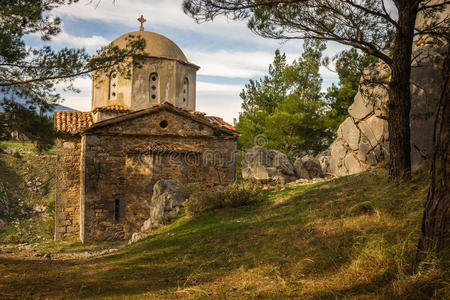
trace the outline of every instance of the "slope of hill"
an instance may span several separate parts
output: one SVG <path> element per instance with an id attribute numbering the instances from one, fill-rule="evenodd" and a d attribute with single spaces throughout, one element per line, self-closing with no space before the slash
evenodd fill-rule
<path id="1" fill-rule="evenodd" d="M 60 243 L 42 241 L 36 244 L 28 256 L 13 248 L 12 253 L 0 252 L 0 298 L 20 298 L 155 299 L 394 299 L 448 299 L 450 294 L 448 274 L 440 270 L 449 270 L 448 265 L 430 258 L 426 263 L 415 266 L 414 262 L 424 201 L 427 191 L 428 175 L 416 174 L 410 183 L 391 182 L 383 170 L 377 170 L 311 185 L 289 185 L 280 190 L 268 190 L 269 199 L 262 203 L 240 208 L 218 210 L 193 218 L 183 215 L 170 225 L 157 230 L 146 239 L 115 251 L 107 250 L 118 245 L 108 243 L 83 245 L 75 241 Z M 43 251 L 50 253 L 51 259 L 34 256 Z M 89 251 L 103 251 L 98 255 L 91 255 Z"/>

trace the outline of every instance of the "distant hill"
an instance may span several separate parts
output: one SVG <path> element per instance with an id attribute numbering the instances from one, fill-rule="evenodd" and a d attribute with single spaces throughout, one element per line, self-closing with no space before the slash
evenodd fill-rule
<path id="1" fill-rule="evenodd" d="M 49 116 L 53 116 L 53 112 L 54 111 L 61 110 L 59 111 L 74 110 L 76 111 L 77 110 L 60 104 L 56 104 L 58 105 L 55 105 L 53 111 L 52 111 L 50 112 L 46 112 L 46 115 Z M 5 94 L 6 93 L 0 90 L 0 112 L 3 112 L 4 110 L 2 106 L 1 105 L 3 101 L 3 97 Z M 18 97 L 17 98 L 16 96 L 15 101 L 21 104 L 25 104 L 25 99 Z M 39 109 L 37 111 L 39 114 Z"/>

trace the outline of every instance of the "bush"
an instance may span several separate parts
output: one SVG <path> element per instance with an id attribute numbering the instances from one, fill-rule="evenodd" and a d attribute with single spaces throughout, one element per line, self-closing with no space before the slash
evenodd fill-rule
<path id="1" fill-rule="evenodd" d="M 230 207 L 239 207 L 263 201 L 266 197 L 265 193 L 251 184 L 234 184 L 225 187 L 221 187 L 214 191 L 198 191 L 191 194 L 189 198 L 185 203 L 187 213 L 192 216 L 197 216 L 204 212 L 216 209 Z"/>

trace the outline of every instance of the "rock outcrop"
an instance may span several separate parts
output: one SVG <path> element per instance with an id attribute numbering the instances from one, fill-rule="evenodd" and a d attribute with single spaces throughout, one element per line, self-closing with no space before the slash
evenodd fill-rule
<path id="1" fill-rule="evenodd" d="M 183 204 L 186 199 L 180 191 L 179 185 L 175 182 L 170 180 L 158 180 L 153 187 L 153 192 L 151 200 L 148 205 L 150 210 L 150 218 L 145 221 L 139 232 L 134 232 L 129 242 L 130 243 L 135 242 L 147 236 L 150 231 L 170 222 L 175 218 L 176 218 Z"/>
<path id="2" fill-rule="evenodd" d="M 320 178 L 324 177 L 324 176 L 320 162 L 316 159 L 310 156 L 306 155 L 301 158 L 297 158 L 294 163 L 294 168 L 297 175 L 299 179 L 307 179 Z"/>
<path id="3" fill-rule="evenodd" d="M 259 146 L 255 146 L 247 151 L 242 162 L 242 173 L 243 179 L 260 183 L 266 183 L 285 184 L 296 180 L 297 179 L 293 165 L 285 154 L 280 151 L 267 149 Z"/>
<path id="4" fill-rule="evenodd" d="M 358 91 L 353 103 L 348 110 L 350 116 L 341 124 L 337 132 L 337 137 L 330 147 L 329 172 L 339 176 L 358 173 L 384 160 L 389 161 L 388 111 L 387 107 L 388 95 L 386 89 L 380 86 L 373 87 L 363 86 L 362 90 Z M 412 102 L 410 116 L 411 138 L 411 161 L 413 170 L 428 167 L 433 149 L 433 144 L 432 140 L 437 107 L 443 84 L 441 68 L 443 59 L 441 52 L 434 48 L 427 45 L 415 48 L 413 55 L 415 58 L 412 65 L 411 82 Z M 388 67 L 379 63 L 364 71 L 363 77 L 368 78 L 375 76 L 385 78 L 389 76 Z"/>

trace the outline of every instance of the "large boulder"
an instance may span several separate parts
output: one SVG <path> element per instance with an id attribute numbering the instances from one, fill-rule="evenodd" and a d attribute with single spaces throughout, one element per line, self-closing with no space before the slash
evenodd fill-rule
<path id="1" fill-rule="evenodd" d="M 348 117 L 339 127 L 337 131 L 337 136 L 345 140 L 350 148 L 353 150 L 357 150 L 360 139 L 360 130 L 355 124 L 352 118 Z"/>
<path id="2" fill-rule="evenodd" d="M 355 97 L 354 102 L 348 109 L 350 116 L 340 126 L 337 132 L 337 138 L 331 145 L 329 149 L 330 155 L 329 159 L 330 173 L 340 176 L 357 173 L 384 160 L 389 161 L 389 145 L 388 118 L 389 112 L 387 108 L 388 96 L 386 89 L 379 85 L 375 86 L 365 85 L 362 81 L 362 87 Z M 411 105 L 410 118 L 411 140 L 411 166 L 413 170 L 428 168 L 433 151 L 433 133 L 437 107 L 444 84 L 442 73 L 442 49 L 434 48 L 427 45 L 415 45 L 411 74 Z M 364 70 L 364 78 L 378 77 L 389 78 L 389 68 L 384 64 L 380 62 L 370 66 Z"/>
<path id="3" fill-rule="evenodd" d="M 295 170 L 292 164 L 286 155 L 280 151 L 267 149 L 259 146 L 255 146 L 247 151 L 242 163 L 242 175 L 243 179 L 255 182 L 266 183 L 285 184 L 296 180 Z"/>
<path id="4" fill-rule="evenodd" d="M 297 158 L 295 162 L 294 163 L 294 168 L 298 178 L 303 179 L 311 179 L 315 178 L 324 177 L 320 163 L 318 160 L 310 156 L 306 155 L 301 158 Z"/>
<path id="5" fill-rule="evenodd" d="M 153 187 L 153 194 L 149 204 L 150 214 L 150 218 L 146 220 L 141 228 L 141 232 L 147 232 L 164 224 L 169 222 L 176 217 L 183 203 L 186 199 L 180 191 L 178 184 L 170 180 L 158 180 Z"/>

